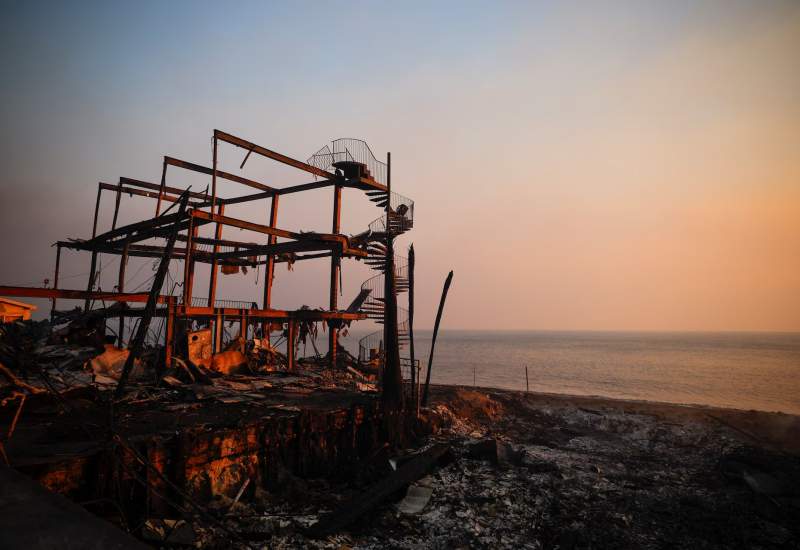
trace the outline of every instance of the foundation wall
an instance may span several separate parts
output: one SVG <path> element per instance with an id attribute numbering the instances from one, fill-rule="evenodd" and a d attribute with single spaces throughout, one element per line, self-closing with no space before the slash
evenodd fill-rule
<path id="1" fill-rule="evenodd" d="M 178 433 L 137 436 L 123 442 L 111 442 L 107 447 L 68 456 L 51 456 L 37 463 L 16 465 L 17 469 L 36 480 L 51 491 L 62 494 L 79 503 L 99 502 L 108 513 L 122 513 L 129 521 L 137 517 L 176 517 L 176 506 L 187 506 L 186 494 L 196 503 L 205 504 L 217 495 L 234 496 L 249 478 L 248 493 L 258 487 L 271 491 L 276 489 L 287 472 L 298 477 L 346 478 L 353 473 L 359 461 L 370 456 L 381 446 L 379 409 L 376 401 L 352 404 L 343 408 L 322 410 L 280 411 L 231 427 L 200 425 L 182 428 Z"/>

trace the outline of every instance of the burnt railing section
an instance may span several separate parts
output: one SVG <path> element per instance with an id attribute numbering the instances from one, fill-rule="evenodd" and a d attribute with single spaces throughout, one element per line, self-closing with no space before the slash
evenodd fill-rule
<path id="1" fill-rule="evenodd" d="M 414 201 L 396 193 L 391 193 L 389 203 L 390 211 L 369 223 L 369 228 L 372 233 L 384 234 L 390 232 L 395 236 L 402 234 L 409 230 L 413 227 L 414 215 Z"/>
<path id="2" fill-rule="evenodd" d="M 387 164 L 377 159 L 368 144 L 363 140 L 352 138 L 340 138 L 333 141 L 330 146 L 326 145 L 320 149 L 308 159 L 307 163 L 319 169 L 329 171 L 336 162 L 354 162 L 362 164 L 366 167 L 371 178 L 378 183 L 386 185 L 388 173 Z"/>

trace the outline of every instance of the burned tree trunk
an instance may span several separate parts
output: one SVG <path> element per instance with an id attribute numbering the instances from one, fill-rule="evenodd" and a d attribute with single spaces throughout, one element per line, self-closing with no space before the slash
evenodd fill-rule
<path id="1" fill-rule="evenodd" d="M 421 402 L 422 406 L 427 406 L 428 393 L 431 375 L 431 371 L 435 345 L 438 333 L 440 323 L 443 312 L 445 302 L 453 276 L 453 271 L 450 271 L 444 285 L 442 295 L 437 313 L 432 339 L 425 384 L 424 390 Z"/>

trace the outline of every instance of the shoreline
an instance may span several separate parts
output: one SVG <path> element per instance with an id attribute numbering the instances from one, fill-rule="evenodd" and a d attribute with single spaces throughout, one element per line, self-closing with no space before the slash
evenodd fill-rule
<path id="1" fill-rule="evenodd" d="M 485 393 L 489 395 L 523 399 L 538 407 L 551 406 L 562 408 L 597 408 L 608 411 L 615 410 L 631 414 L 644 414 L 684 422 L 715 423 L 737 433 L 740 439 L 747 439 L 750 444 L 764 445 L 772 449 L 800 456 L 800 415 L 778 411 L 766 411 L 754 409 L 739 409 L 700 404 L 688 404 L 617 398 L 598 395 L 586 395 L 533 391 L 523 391 L 489 387 L 431 383 L 431 404 L 440 401 L 445 402 L 459 391 L 471 391 Z"/>
<path id="2" fill-rule="evenodd" d="M 432 383 L 430 387 L 455 388 L 480 391 L 503 392 L 518 394 L 538 395 L 543 397 L 579 399 L 583 398 L 600 401 L 605 400 L 615 402 L 646 405 L 693 408 L 746 413 L 759 413 L 791 416 L 800 419 L 800 412 L 795 413 L 777 410 L 770 410 L 750 408 L 739 408 L 700 403 L 687 403 L 618 397 L 599 394 L 586 394 L 554 392 L 535 390 L 528 391 L 490 386 L 474 386 L 462 384 Z"/>

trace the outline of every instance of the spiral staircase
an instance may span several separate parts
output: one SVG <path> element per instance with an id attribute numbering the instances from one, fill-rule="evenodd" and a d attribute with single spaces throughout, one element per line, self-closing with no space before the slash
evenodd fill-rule
<path id="1" fill-rule="evenodd" d="M 366 190 L 366 194 L 373 203 L 385 210 L 384 214 L 370 223 L 366 231 L 351 237 L 351 245 L 365 249 L 368 255 L 364 262 L 379 273 L 362 283 L 360 296 L 366 296 L 359 310 L 378 324 L 384 325 L 386 304 L 385 289 L 387 238 L 399 236 L 413 228 L 414 205 L 413 201 L 401 195 L 378 190 Z M 356 139 L 342 138 L 333 141 L 330 146 L 326 145 L 308 159 L 307 163 L 324 170 L 336 169 L 346 176 L 358 176 L 370 179 L 382 184 L 387 185 L 388 165 L 377 160 L 366 142 Z M 359 361 L 366 364 L 376 357 L 382 362 L 384 333 L 382 329 L 365 336 L 359 342 Z M 410 338 L 409 316 L 408 309 L 397 306 L 398 337 L 402 364 L 410 364 L 410 358 L 403 356 L 403 350 L 407 349 Z M 395 294 L 399 295 L 409 290 L 408 259 L 394 254 Z"/>

